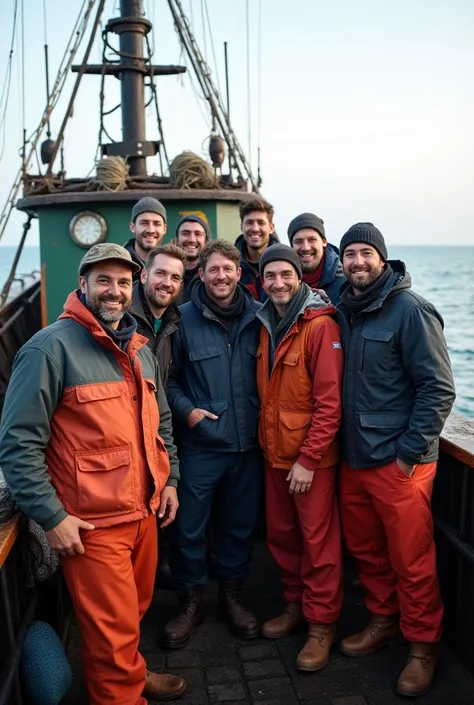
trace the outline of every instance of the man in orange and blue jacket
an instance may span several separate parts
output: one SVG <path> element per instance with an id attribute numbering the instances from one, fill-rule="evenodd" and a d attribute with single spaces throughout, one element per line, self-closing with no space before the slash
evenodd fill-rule
<path id="1" fill-rule="evenodd" d="M 150 673 L 139 651 L 139 621 L 149 606 L 153 593 L 157 556 L 156 511 L 166 526 L 176 516 L 179 469 L 171 428 L 171 416 L 154 355 L 146 345 L 147 339 L 136 333 L 137 324 L 128 311 L 131 305 L 132 276 L 139 268 L 125 249 L 110 242 L 92 246 L 79 265 L 79 289 L 69 295 L 59 320 L 35 334 L 17 353 L 5 402 L 0 431 L 0 466 L 19 508 L 43 527 L 52 548 L 58 551 L 81 633 L 83 669 L 90 705 L 146 705 L 145 697 L 173 700 L 185 692 L 186 684 L 181 676 Z"/>
<path id="2" fill-rule="evenodd" d="M 267 300 L 256 315 L 263 323 L 257 359 L 257 377 L 261 408 L 259 426 L 259 439 L 265 458 L 265 473 L 268 546 L 281 571 L 287 605 L 282 615 L 265 623 L 261 631 L 267 638 L 278 638 L 290 634 L 304 622 L 308 623 L 308 638 L 296 661 L 297 670 L 316 671 L 327 665 L 342 602 L 341 563 L 341 539 L 335 489 L 338 458 L 337 435 L 341 420 L 341 394 L 343 358 L 335 307 L 327 304 L 302 281 L 301 262 L 296 252 L 286 245 L 276 244 L 265 250 L 260 260 L 260 272 Z"/>

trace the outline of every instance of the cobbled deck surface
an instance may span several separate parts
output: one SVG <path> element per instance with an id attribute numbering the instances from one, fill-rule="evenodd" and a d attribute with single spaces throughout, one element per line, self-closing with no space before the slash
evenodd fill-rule
<path id="1" fill-rule="evenodd" d="M 333 705 L 397 705 L 416 701 L 423 705 L 474 705 L 474 677 L 450 651 L 443 647 L 434 687 L 428 694 L 414 701 L 397 695 L 394 686 L 407 658 L 407 645 L 383 650 L 367 658 L 352 659 L 342 656 L 338 650 L 338 639 L 363 627 L 367 619 L 361 591 L 347 581 L 345 587 L 345 602 L 338 628 L 338 634 L 329 665 L 319 673 L 307 674 L 296 672 L 294 665 L 297 654 L 306 639 L 304 631 L 277 641 L 271 641 L 261 638 L 245 642 L 232 637 L 225 625 L 216 619 L 217 585 L 211 581 L 205 595 L 207 619 L 193 634 L 189 644 L 181 650 L 164 651 L 157 644 L 157 636 L 166 621 L 174 615 L 177 603 L 172 591 L 156 590 L 153 602 L 142 624 L 141 650 L 150 669 L 182 674 L 188 681 L 188 693 L 172 703 L 187 705 Z M 255 547 L 251 570 L 245 591 L 245 602 L 263 621 L 279 614 L 284 605 L 278 573 L 262 540 Z M 87 697 L 82 683 L 77 629 L 73 627 L 70 640 L 69 655 L 74 674 L 72 687 L 62 705 L 87 705 Z"/>

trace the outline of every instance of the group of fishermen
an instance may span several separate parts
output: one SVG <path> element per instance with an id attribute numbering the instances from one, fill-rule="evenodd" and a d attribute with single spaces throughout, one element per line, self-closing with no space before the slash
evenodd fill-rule
<path id="1" fill-rule="evenodd" d="M 310 212 L 296 216 L 288 227 L 289 246 L 280 243 L 274 232 L 273 207 L 260 197 L 243 202 L 240 209 L 241 233 L 235 244 L 212 239 L 206 219 L 195 213 L 181 218 L 172 244 L 161 245 L 167 227 L 165 207 L 148 196 L 134 205 L 130 226 L 133 236 L 123 247 L 106 242 L 90 248 L 79 265 L 79 288 L 69 295 L 59 320 L 33 336 L 16 356 L 0 428 L 0 465 L 19 507 L 43 527 L 52 547 L 58 551 L 81 631 L 84 676 L 91 704 L 142 705 L 147 700 L 174 700 L 187 690 L 182 676 L 149 672 L 139 651 L 140 621 L 152 600 L 158 551 L 157 522 L 165 534 L 174 587 L 179 599 L 178 613 L 163 629 L 163 646 L 181 649 L 204 618 L 203 591 L 208 579 L 208 526 L 211 521 L 215 567 L 219 585 L 218 614 L 239 638 L 281 638 L 307 625 L 307 641 L 296 658 L 296 669 L 315 672 L 328 664 L 342 603 L 341 529 L 365 590 L 370 621 L 360 633 L 343 638 L 339 648 L 347 657 L 367 656 L 402 636 L 409 644 L 409 659 L 397 682 L 397 692 L 409 696 L 424 695 L 433 683 L 443 612 L 437 577 L 430 502 L 437 461 L 439 436 L 456 397 L 441 315 L 413 289 L 403 261 L 390 260 L 382 233 L 371 223 L 355 223 L 342 237 L 339 249 L 328 243 L 323 220 Z M 242 589 L 251 558 L 253 532 L 261 511 L 262 486 L 264 491 L 268 548 L 281 571 L 286 606 L 283 612 L 264 624 L 242 602 Z"/>

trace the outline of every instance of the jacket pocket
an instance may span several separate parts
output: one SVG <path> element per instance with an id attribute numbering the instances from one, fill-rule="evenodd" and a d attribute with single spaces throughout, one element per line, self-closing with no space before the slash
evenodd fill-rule
<path id="1" fill-rule="evenodd" d="M 227 422 L 227 412 L 228 404 L 226 400 L 198 401 L 194 402 L 196 408 L 204 409 L 218 416 L 216 420 L 205 417 L 194 426 L 190 431 L 196 433 L 196 438 L 200 440 L 206 440 L 219 445 L 228 444 L 232 442 L 228 435 Z"/>
<path id="2" fill-rule="evenodd" d="M 409 417 L 403 414 L 384 412 L 379 413 L 359 413 L 359 429 L 360 435 L 358 444 L 361 457 L 382 464 L 386 463 L 395 457 L 396 453 L 395 447 L 398 439 L 406 429 Z M 354 432 L 352 429 L 348 429 L 346 433 L 352 436 Z"/>
<path id="3" fill-rule="evenodd" d="M 295 462 L 299 455 L 301 447 L 305 440 L 312 417 L 312 412 L 280 411 L 279 416 L 278 443 L 277 454 L 279 459 Z"/>
<path id="4" fill-rule="evenodd" d="M 370 327 L 367 327 L 362 330 L 362 347 L 360 359 L 360 372 L 366 376 L 379 376 L 388 374 L 391 370 L 392 366 L 394 335 L 394 331 Z"/>
<path id="5" fill-rule="evenodd" d="M 76 453 L 77 505 L 78 510 L 88 515 L 117 514 L 132 510 L 135 506 L 134 480 L 131 466 L 131 455 L 129 446 L 119 446 L 98 451 L 88 451 Z"/>

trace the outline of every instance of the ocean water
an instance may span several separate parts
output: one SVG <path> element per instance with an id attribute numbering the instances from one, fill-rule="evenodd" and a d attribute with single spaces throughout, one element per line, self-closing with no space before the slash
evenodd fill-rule
<path id="1" fill-rule="evenodd" d="M 442 247 L 390 246 L 389 251 L 391 259 L 400 259 L 404 261 L 411 276 L 414 289 L 434 304 L 444 318 L 446 336 L 452 363 L 457 392 L 456 410 L 474 419 L 474 247 Z M 17 270 L 18 274 L 27 274 L 40 266 L 39 251 L 36 247 L 25 247 Z M 0 290 L 8 275 L 15 251 L 14 247 L 0 247 Z"/>

